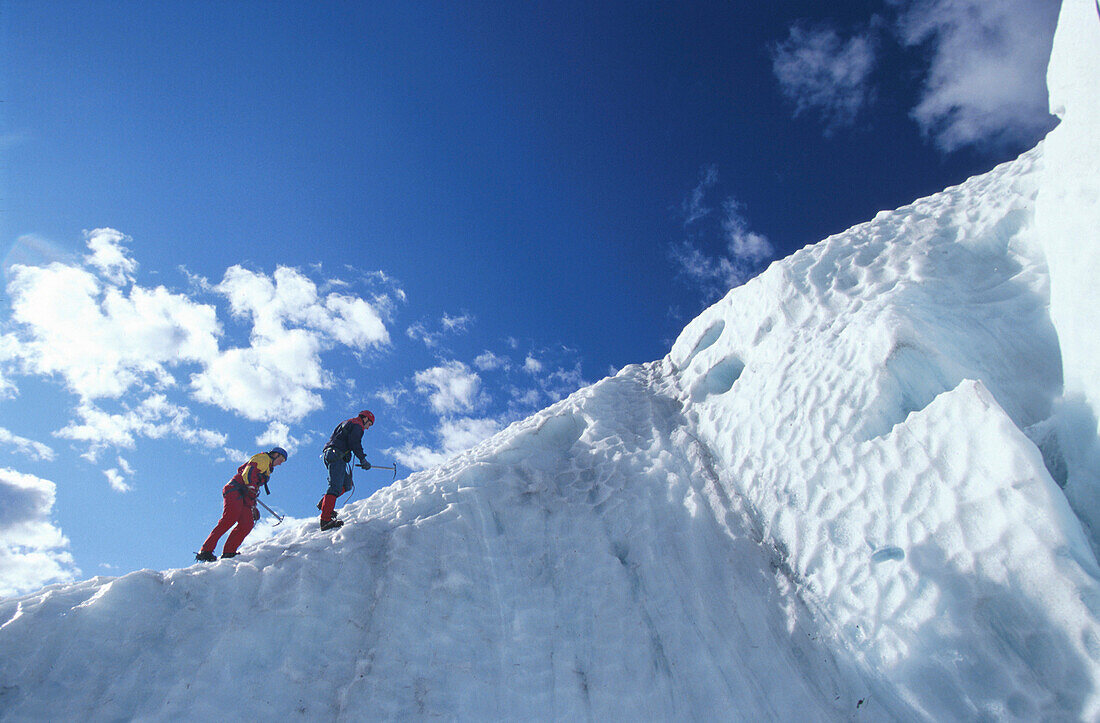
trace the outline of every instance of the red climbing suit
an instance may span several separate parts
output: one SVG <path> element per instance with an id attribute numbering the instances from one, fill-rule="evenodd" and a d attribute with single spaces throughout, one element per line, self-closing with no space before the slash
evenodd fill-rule
<path id="1" fill-rule="evenodd" d="M 234 528 L 226 540 L 223 550 L 223 556 L 233 556 L 253 527 L 255 519 L 256 500 L 260 488 L 268 482 L 273 468 L 272 459 L 270 453 L 259 453 L 238 468 L 237 474 L 223 488 L 224 503 L 222 516 L 201 548 L 203 552 L 213 552 L 221 536 L 232 527 Z"/>

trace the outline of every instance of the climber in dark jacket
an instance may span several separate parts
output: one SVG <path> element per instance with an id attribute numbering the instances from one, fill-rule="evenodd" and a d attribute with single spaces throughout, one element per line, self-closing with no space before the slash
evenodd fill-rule
<path id="1" fill-rule="evenodd" d="M 328 472 L 328 489 L 317 505 L 321 511 L 320 526 L 322 530 L 337 528 L 344 523 L 336 518 L 335 505 L 337 498 L 353 488 L 352 474 L 350 463 L 353 456 L 358 459 L 360 466 L 370 470 L 370 463 L 366 460 L 362 447 L 363 432 L 374 424 L 375 419 L 373 413 L 365 409 L 357 416 L 340 423 L 334 430 L 323 450 L 322 457 Z"/>

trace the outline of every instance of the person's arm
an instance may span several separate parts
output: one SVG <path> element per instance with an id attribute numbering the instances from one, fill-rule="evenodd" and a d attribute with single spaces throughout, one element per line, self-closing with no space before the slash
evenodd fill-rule
<path id="1" fill-rule="evenodd" d="M 353 427 L 348 434 L 349 450 L 356 456 L 360 463 L 360 465 L 369 469 L 370 465 L 366 459 L 362 447 L 362 439 L 364 430 L 356 425 L 348 425 Z"/>
<path id="2" fill-rule="evenodd" d="M 251 499 L 256 499 L 259 494 L 259 488 L 265 485 L 269 479 L 269 475 L 262 472 L 257 464 L 250 464 L 247 470 L 247 474 L 246 478 L 248 487 L 250 491 Z"/>

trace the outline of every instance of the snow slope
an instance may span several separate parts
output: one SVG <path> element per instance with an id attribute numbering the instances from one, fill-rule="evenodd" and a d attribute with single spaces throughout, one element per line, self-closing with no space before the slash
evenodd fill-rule
<path id="1" fill-rule="evenodd" d="M 1095 0 L 1064 0 L 1047 77 L 1051 111 L 1062 119 L 1043 144 L 1047 169 L 1037 201 L 1037 227 L 1049 262 L 1051 282 L 1051 315 L 1058 330 L 1067 391 L 1055 419 L 1067 467 L 1066 492 L 1077 511 L 1092 529 L 1100 533 L 1100 450 L 1097 444 L 1100 414 L 1100 299 L 1096 295 L 1096 279 L 1100 277 L 1100 148 L 1100 4 Z"/>
<path id="2" fill-rule="evenodd" d="M 1025 430 L 1047 443 L 1046 422 L 1060 388 L 1057 339 L 1047 314 L 1046 270 L 1034 229 L 1032 210 L 1042 155 L 1036 150 L 979 178 L 902 208 L 795 254 L 690 323 L 671 352 L 700 439 L 714 452 L 726 486 L 743 495 L 767 538 L 786 558 L 803 600 L 828 623 L 836 645 L 887 680 L 891 692 L 931 719 L 1058 716 L 1095 718 L 1099 652 L 1097 565 L 1083 530 Z M 1057 471 L 1061 463 L 1054 444 L 1048 464 Z"/>
<path id="3" fill-rule="evenodd" d="M 302 525 L 250 546 L 235 560 L 58 586 L 0 604 L 0 720 L 419 719 L 790 720 L 1098 719 L 1100 713 L 1100 571 L 1081 518 L 1090 519 L 1086 493 L 1069 502 L 1060 485 L 1088 491 L 1097 485 L 1081 450 L 1094 443 L 1096 419 L 1066 410 L 1091 410 L 1089 392 L 1067 385 L 1083 402 L 1063 398 L 1063 352 L 1076 318 L 1072 303 L 1056 314 L 1051 297 L 1068 246 L 1079 255 L 1092 226 L 1062 226 L 1082 242 L 1058 237 L 1057 223 L 1092 213 L 1087 204 L 1043 218 L 1072 185 L 1057 170 L 1072 160 L 1052 141 L 978 178 L 878 217 L 780 261 L 689 323 L 665 359 L 624 370 L 525 420 L 435 469 L 414 476 L 344 509 L 350 523 L 332 535 Z M 1090 37 L 1089 0 L 1066 0 L 1057 39 Z M 1076 302 L 1090 314 L 1096 294 L 1082 285 Z M 1096 134 L 1093 120 L 1071 127 L 1073 104 L 1063 127 Z"/>

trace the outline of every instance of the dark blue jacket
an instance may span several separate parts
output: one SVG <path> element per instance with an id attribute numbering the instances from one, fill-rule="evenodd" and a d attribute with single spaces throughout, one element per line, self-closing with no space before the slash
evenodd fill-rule
<path id="1" fill-rule="evenodd" d="M 362 447 L 362 439 L 364 431 L 364 423 L 360 417 L 354 417 L 339 424 L 334 430 L 324 450 L 333 449 L 344 459 L 349 459 L 348 453 L 354 454 L 361 464 L 365 464 L 366 460 Z"/>

